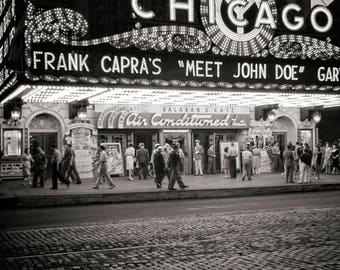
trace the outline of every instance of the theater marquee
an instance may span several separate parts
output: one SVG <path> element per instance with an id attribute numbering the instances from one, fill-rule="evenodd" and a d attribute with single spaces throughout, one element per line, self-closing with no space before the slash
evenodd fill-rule
<path id="1" fill-rule="evenodd" d="M 29 80 L 55 82 L 81 83 L 125 84 L 173 86 L 192 86 L 253 88 L 266 86 L 270 89 L 276 85 L 289 85 L 302 89 L 328 86 L 327 90 L 338 90 L 340 78 L 340 35 L 336 28 L 339 19 L 340 1 L 298 1 L 250 0 L 188 0 L 184 1 L 168 0 L 153 1 L 133 0 L 104 0 L 100 1 L 84 0 L 91 7 L 90 11 L 83 8 L 79 0 L 71 0 L 66 3 L 55 1 L 51 4 L 41 0 L 29 1 L 26 36 L 26 76 Z"/>

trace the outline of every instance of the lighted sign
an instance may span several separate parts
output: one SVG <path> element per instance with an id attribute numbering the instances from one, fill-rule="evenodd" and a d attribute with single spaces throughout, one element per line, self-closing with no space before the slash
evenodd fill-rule
<path id="1" fill-rule="evenodd" d="M 224 83 L 247 82 L 255 83 L 264 80 L 269 83 L 293 84 L 338 85 L 339 81 L 340 37 L 336 27 L 340 11 L 339 1 L 300 1 L 296 3 L 268 0 L 188 0 L 184 1 L 170 0 L 153 1 L 131 0 L 104 0 L 94 6 L 94 0 L 87 0 L 88 5 L 80 5 L 80 0 L 71 0 L 61 6 L 41 0 L 31 0 L 28 5 L 26 40 L 26 63 L 29 68 L 25 74 L 28 79 L 36 81 L 41 80 L 52 82 L 97 82 L 98 78 L 115 78 L 160 79 L 168 82 L 172 80 Z M 99 16 L 97 21 L 91 18 Z"/>

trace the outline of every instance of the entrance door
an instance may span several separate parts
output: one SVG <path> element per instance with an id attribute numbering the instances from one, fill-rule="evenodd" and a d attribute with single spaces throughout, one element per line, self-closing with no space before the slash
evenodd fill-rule
<path id="1" fill-rule="evenodd" d="M 35 143 L 42 148 L 46 155 L 47 160 L 48 162 L 47 166 L 46 175 L 47 178 L 51 178 L 52 174 L 51 158 L 53 153 L 51 147 L 49 146 L 53 144 L 57 146 L 58 146 L 58 133 L 56 132 L 45 133 L 37 132 L 31 132 L 30 135 L 30 149 L 32 152 L 33 146 L 34 142 Z"/>
<path id="2" fill-rule="evenodd" d="M 273 132 L 272 135 L 273 133 L 274 141 L 275 141 L 279 143 L 281 159 L 283 160 L 283 152 L 286 147 L 287 143 L 287 133 L 285 132 Z"/>
<path id="3" fill-rule="evenodd" d="M 216 172 L 222 173 L 221 162 L 220 142 L 227 142 L 236 141 L 236 133 L 231 133 L 231 132 L 229 133 L 216 133 L 215 136 L 215 143 L 216 161 Z"/>

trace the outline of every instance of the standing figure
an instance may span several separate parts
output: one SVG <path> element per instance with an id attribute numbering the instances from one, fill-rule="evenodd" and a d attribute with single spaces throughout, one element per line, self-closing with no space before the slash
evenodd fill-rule
<path id="1" fill-rule="evenodd" d="M 283 164 L 281 158 L 281 154 L 280 147 L 278 142 L 275 142 L 273 148 L 272 146 L 273 163 L 273 170 L 276 174 L 278 172 L 282 173 L 283 171 Z"/>
<path id="2" fill-rule="evenodd" d="M 195 175 L 197 176 L 199 175 L 203 176 L 203 169 L 202 165 L 203 155 L 203 148 L 200 144 L 200 142 L 199 140 L 195 140 L 194 154 L 193 157 L 194 162 L 195 166 Z"/>
<path id="3" fill-rule="evenodd" d="M 21 158 L 23 174 L 23 182 L 22 184 L 23 186 L 31 184 L 30 183 L 31 167 L 31 163 L 32 165 L 34 161 L 30 153 L 28 148 L 25 148 L 24 153 Z"/>
<path id="4" fill-rule="evenodd" d="M 165 143 L 164 146 L 163 151 L 164 149 L 163 154 L 165 165 L 165 175 L 167 176 L 169 183 L 170 181 L 170 171 L 168 167 L 170 153 L 172 152 L 172 149 L 168 143 Z"/>
<path id="5" fill-rule="evenodd" d="M 39 177 L 40 183 L 40 187 L 42 188 L 44 187 L 45 177 L 45 172 L 47 165 L 47 161 L 45 153 L 41 148 L 41 147 L 38 146 L 35 151 L 34 158 L 34 173 L 32 187 L 37 187 L 37 181 Z"/>
<path id="6" fill-rule="evenodd" d="M 152 151 L 150 161 L 151 166 L 151 170 L 150 173 L 152 177 L 155 177 L 154 158 L 155 153 L 158 151 L 159 150 L 157 150 L 160 145 L 159 143 L 155 143 L 154 148 Z"/>
<path id="7" fill-rule="evenodd" d="M 294 166 L 295 172 L 294 179 L 297 179 L 299 175 L 300 167 L 300 158 L 298 158 L 302 155 L 303 151 L 301 144 L 298 142 L 297 141 L 295 147 L 294 152 L 295 162 Z"/>
<path id="8" fill-rule="evenodd" d="M 312 162 L 312 155 L 309 151 L 307 147 L 306 146 L 303 150 L 303 152 L 300 157 L 301 162 L 300 165 L 300 179 L 298 183 L 307 183 L 311 181 L 310 176 L 310 169 Z"/>
<path id="9" fill-rule="evenodd" d="M 339 172 L 339 149 L 337 147 L 336 143 L 333 144 L 333 149 L 331 151 L 332 166 L 332 170 L 331 173 L 334 174 L 338 174 Z"/>
<path id="10" fill-rule="evenodd" d="M 58 179 L 63 183 L 69 187 L 70 182 L 66 179 L 61 176 L 60 172 L 61 154 L 60 152 L 55 145 L 51 145 L 52 151 L 53 151 L 51 161 L 52 159 L 52 187 L 49 189 L 57 189 L 58 187 Z"/>
<path id="11" fill-rule="evenodd" d="M 294 166 L 295 160 L 294 153 L 292 149 L 292 144 L 288 144 L 287 149 L 283 154 L 283 157 L 286 174 L 286 183 L 293 183 L 294 170 Z"/>
<path id="12" fill-rule="evenodd" d="M 97 177 L 94 187 L 93 185 L 93 189 L 98 189 L 102 178 L 104 178 L 108 184 L 110 189 L 111 189 L 116 186 L 113 184 L 113 180 L 111 178 L 109 174 L 109 167 L 107 163 L 108 159 L 108 155 L 107 155 L 105 147 L 101 145 L 100 147 L 99 162 L 99 174 L 98 179 Z"/>
<path id="13" fill-rule="evenodd" d="M 153 159 L 154 165 L 155 177 L 155 181 L 157 188 L 161 188 L 162 186 L 162 180 L 164 179 L 166 166 L 165 165 L 163 150 L 164 149 L 160 146 L 158 146 L 157 151 L 154 155 L 154 161 Z"/>
<path id="14" fill-rule="evenodd" d="M 253 157 L 253 168 L 254 174 L 259 174 L 259 170 L 261 162 L 261 151 L 258 147 L 258 145 L 255 145 L 255 146 L 252 151 Z"/>
<path id="15" fill-rule="evenodd" d="M 126 170 L 128 171 L 129 177 L 128 179 L 132 181 L 133 181 L 132 174 L 133 174 L 134 166 L 135 150 L 132 143 L 129 143 L 128 147 L 125 152 L 126 162 Z"/>
<path id="16" fill-rule="evenodd" d="M 248 180 L 253 180 L 251 179 L 252 167 L 252 154 L 250 150 L 250 146 L 248 144 L 246 150 L 242 152 L 243 170 L 243 174 L 242 181 L 245 180 L 245 176 L 246 178 L 247 176 Z"/>
<path id="17" fill-rule="evenodd" d="M 331 148 L 329 143 L 327 142 L 326 142 L 324 158 L 323 169 L 324 169 L 326 174 L 330 174 L 331 172 L 331 154 L 332 148 Z"/>
<path id="18" fill-rule="evenodd" d="M 142 173 L 145 180 L 146 178 L 147 180 L 148 171 L 149 153 L 147 149 L 145 149 L 144 143 L 139 143 L 140 147 L 137 151 L 136 153 L 136 157 L 139 167 L 139 180 L 141 180 L 141 179 Z"/>
<path id="19" fill-rule="evenodd" d="M 316 152 L 314 153 L 315 167 L 315 174 L 316 172 L 315 178 L 316 180 L 320 180 L 320 173 L 322 169 L 322 158 L 323 154 L 321 150 L 321 147 L 319 146 L 316 147 Z"/>
<path id="20" fill-rule="evenodd" d="M 181 189 L 184 189 L 188 187 L 188 186 L 183 183 L 181 174 L 180 173 L 181 159 L 178 150 L 179 147 L 176 143 L 173 147 L 173 151 L 170 153 L 169 158 L 169 163 L 170 179 L 168 187 L 169 190 L 176 190 L 174 187 L 176 180 Z"/>
<path id="21" fill-rule="evenodd" d="M 213 144 L 210 144 L 209 148 L 207 152 L 208 158 L 208 174 L 215 174 L 215 165 L 216 153 L 215 153 Z"/>
<path id="22" fill-rule="evenodd" d="M 75 151 L 71 148 L 71 144 L 65 144 L 65 152 L 62 161 L 62 165 L 61 176 L 67 180 L 68 181 L 69 181 L 68 178 L 71 177 L 72 181 L 76 183 L 77 184 L 81 184 L 81 182 L 79 174 L 76 168 L 75 157 Z"/>
<path id="23" fill-rule="evenodd" d="M 223 169 L 225 177 L 226 178 L 230 178 L 230 163 L 229 148 L 227 147 L 224 148 L 223 159 Z"/>
<path id="24" fill-rule="evenodd" d="M 238 156 L 238 152 L 233 142 L 232 141 L 231 146 L 228 152 L 229 152 L 229 164 L 230 178 L 236 178 L 237 176 L 237 164 L 236 159 Z"/>

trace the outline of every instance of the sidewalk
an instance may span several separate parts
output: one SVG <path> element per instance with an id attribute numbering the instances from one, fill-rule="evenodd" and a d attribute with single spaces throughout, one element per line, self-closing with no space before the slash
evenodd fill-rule
<path id="1" fill-rule="evenodd" d="M 0 203 L 1 207 L 35 207 L 65 205 L 77 205 L 95 203 L 107 203 L 130 202 L 181 199 L 214 198 L 261 195 L 285 193 L 315 191 L 340 190 L 340 175 L 322 175 L 320 180 L 313 180 L 313 182 L 308 184 L 287 184 L 281 174 L 269 174 L 255 175 L 251 181 L 242 181 L 240 175 L 235 179 L 225 179 L 221 173 L 216 175 L 194 176 L 192 175 L 184 176 L 183 181 L 190 187 L 186 190 L 168 191 L 167 188 L 168 180 L 164 180 L 162 189 L 157 189 L 151 177 L 146 180 L 140 180 L 130 181 L 125 177 L 113 177 L 116 187 L 110 190 L 105 182 L 97 189 L 92 189 L 94 179 L 84 179 L 80 185 L 71 184 L 68 190 L 65 185 L 59 184 L 59 190 L 50 190 L 52 180 L 48 179 L 44 188 L 33 188 L 21 186 L 21 181 L 3 181 L 0 185 Z"/>

